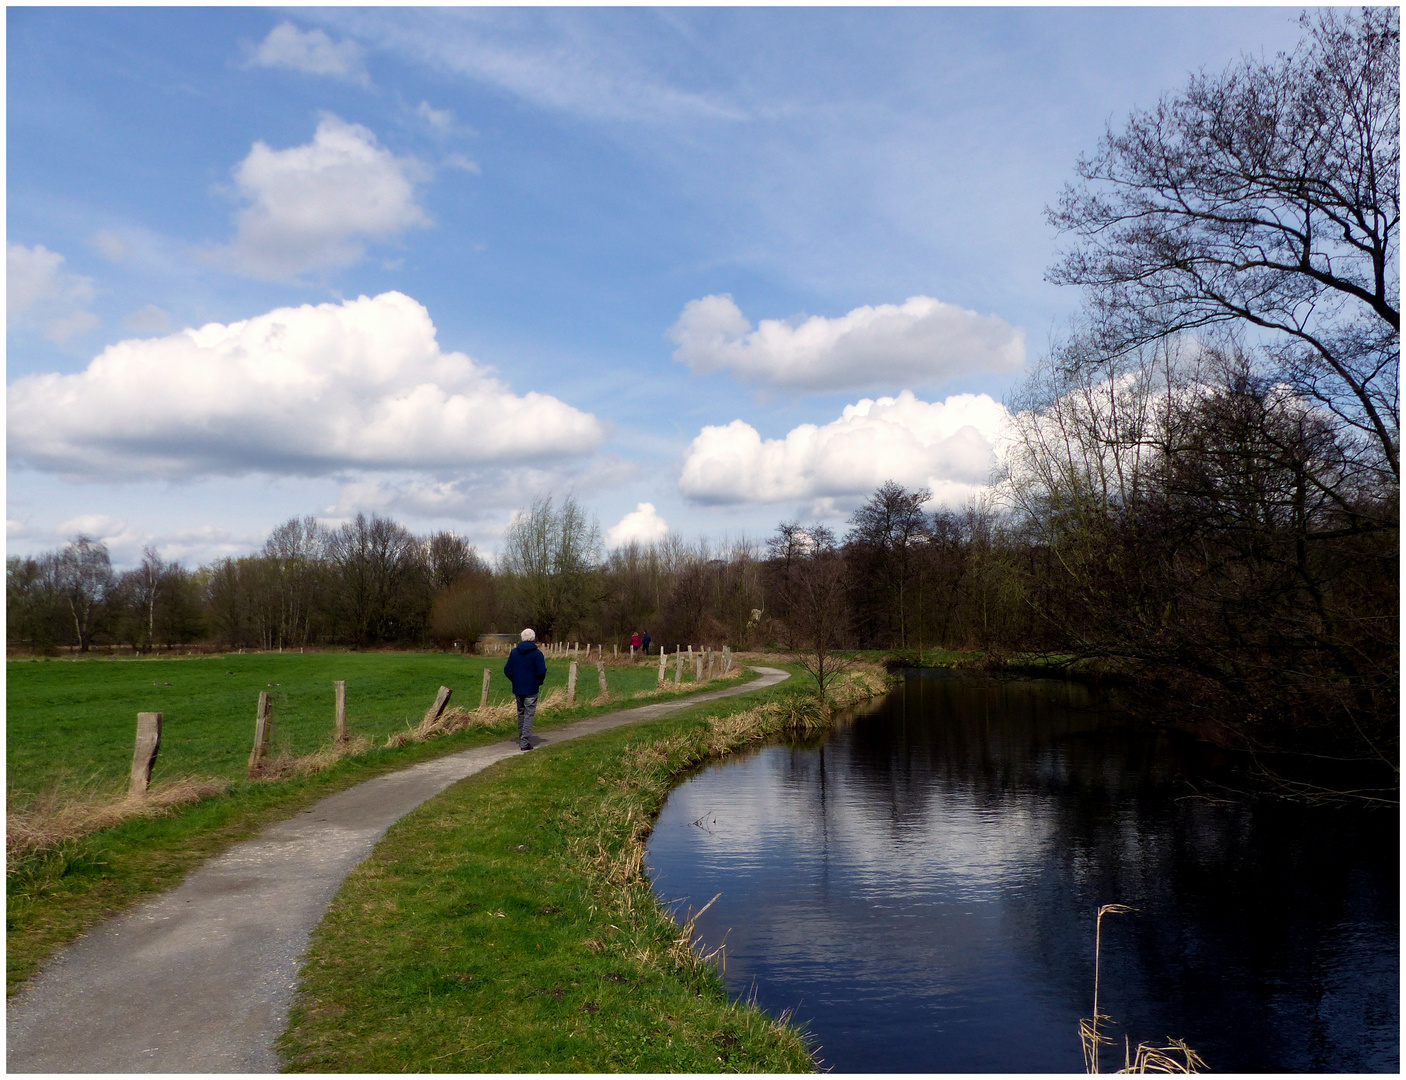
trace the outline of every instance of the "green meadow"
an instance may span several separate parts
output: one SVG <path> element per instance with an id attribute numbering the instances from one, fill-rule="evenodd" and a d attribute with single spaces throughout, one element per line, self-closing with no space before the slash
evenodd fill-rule
<path id="1" fill-rule="evenodd" d="M 502 674 L 503 658 L 434 653 L 366 652 L 320 652 L 312 653 L 252 653 L 165 659 L 39 659 L 7 662 L 7 796 L 11 809 L 21 808 L 40 791 L 125 792 L 139 710 L 163 713 L 162 741 L 152 783 L 191 776 L 242 779 L 252 744 L 258 692 L 270 693 L 274 718 L 272 756 L 308 754 L 332 742 L 335 679 L 347 682 L 347 731 L 381 744 L 394 733 L 417 724 L 442 684 L 455 691 L 450 704 L 474 709 L 479 704 L 484 668 L 491 670 L 490 704 L 511 701 L 511 686 Z M 657 666 L 643 662 L 606 666 L 612 700 L 618 703 L 656 685 Z M 539 717 L 539 728 L 583 714 L 598 692 L 595 666 L 582 663 L 577 708 Z M 567 684 L 568 661 L 550 658 L 544 693 Z M 685 672 L 683 690 L 692 689 L 691 673 Z"/>

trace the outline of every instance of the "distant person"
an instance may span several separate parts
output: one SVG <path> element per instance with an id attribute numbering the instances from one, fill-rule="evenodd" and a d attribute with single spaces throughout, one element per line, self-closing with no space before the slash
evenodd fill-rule
<path id="1" fill-rule="evenodd" d="M 539 688 L 545 680 L 547 671 L 545 657 L 535 644 L 535 631 L 528 627 L 521 632 L 519 644 L 511 651 L 504 666 L 504 674 L 511 681 L 517 705 L 518 727 L 518 738 L 520 750 L 527 751 L 533 748 L 530 741 L 533 720 L 538 700 Z"/>
<path id="2" fill-rule="evenodd" d="M 630 643 L 632 651 L 641 649 L 642 645 L 641 636 L 637 631 L 631 635 Z"/>
<path id="3" fill-rule="evenodd" d="M 642 645 L 645 655 L 649 655 L 649 650 L 651 641 L 651 637 L 647 630 L 642 634 Z"/>

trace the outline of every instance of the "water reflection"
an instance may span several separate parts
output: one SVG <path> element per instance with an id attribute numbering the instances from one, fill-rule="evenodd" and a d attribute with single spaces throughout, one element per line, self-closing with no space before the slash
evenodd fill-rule
<path id="1" fill-rule="evenodd" d="M 1076 1022 L 1090 1010 L 1093 912 L 1101 902 L 1131 903 L 1139 913 L 1106 920 L 1101 1006 L 1134 1041 L 1184 1037 L 1218 1071 L 1396 1071 L 1399 1054 L 1397 831 L 1394 815 L 1302 808 L 1198 793 L 1235 788 L 1239 764 L 1222 750 L 1100 710 L 1082 687 L 1050 682 L 992 684 L 914 676 L 876 711 L 846 724 L 818 747 L 774 746 L 699 774 L 672 793 L 649 844 L 649 865 L 660 898 L 696 908 L 723 893 L 698 926 L 709 947 L 726 939 L 727 985 L 776 1013 L 789 1008 L 812 1026 L 825 1065 L 843 1071 L 1083 1071 Z"/>

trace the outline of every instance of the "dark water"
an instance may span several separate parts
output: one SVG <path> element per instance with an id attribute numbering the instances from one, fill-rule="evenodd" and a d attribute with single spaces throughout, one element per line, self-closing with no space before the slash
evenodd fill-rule
<path id="1" fill-rule="evenodd" d="M 864 1072 L 1081 1072 L 1077 1019 L 1091 1014 L 1095 909 L 1116 901 L 1139 911 L 1104 917 L 1100 1011 L 1113 1017 L 1118 1049 L 1105 1051 L 1104 1071 L 1122 1064 L 1122 1042 L 1181 1037 L 1216 1071 L 1397 1071 L 1399 1059 L 1398 821 L 1395 813 L 1312 809 L 1231 795 L 1214 785 L 1236 786 L 1237 760 L 1209 745 L 1098 710 L 1084 688 L 1045 681 L 990 684 L 915 676 L 871 713 L 839 727 L 822 745 L 772 747 L 706 770 L 673 791 L 649 843 L 649 867 L 660 899 L 694 910 L 723 893 L 697 925 L 705 948 L 724 942 L 728 991 L 752 995 L 771 1014 L 791 1008 L 816 1038 L 823 1067 Z"/>

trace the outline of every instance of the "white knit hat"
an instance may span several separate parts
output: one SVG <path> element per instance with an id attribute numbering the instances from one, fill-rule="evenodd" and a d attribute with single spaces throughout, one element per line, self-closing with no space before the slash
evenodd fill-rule
<path id="1" fill-rule="evenodd" d="M 522 631 L 520 636 L 522 641 L 535 641 L 535 630 L 528 628 Z"/>

